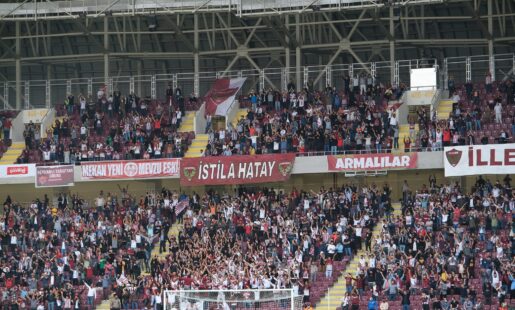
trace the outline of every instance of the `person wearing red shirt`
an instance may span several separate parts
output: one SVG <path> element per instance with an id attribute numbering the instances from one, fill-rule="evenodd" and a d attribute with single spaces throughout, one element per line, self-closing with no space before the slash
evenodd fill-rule
<path id="1" fill-rule="evenodd" d="M 12 126 L 12 122 L 10 118 L 6 118 L 2 123 L 3 126 L 4 142 L 7 142 L 10 138 L 10 131 Z"/>

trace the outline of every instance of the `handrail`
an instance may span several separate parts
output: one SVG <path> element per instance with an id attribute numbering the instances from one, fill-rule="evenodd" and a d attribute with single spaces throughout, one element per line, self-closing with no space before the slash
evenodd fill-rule
<path id="1" fill-rule="evenodd" d="M 435 109 L 436 109 L 439 102 L 441 98 L 442 92 L 441 90 L 437 90 L 433 96 L 431 103 L 431 115 Z"/>

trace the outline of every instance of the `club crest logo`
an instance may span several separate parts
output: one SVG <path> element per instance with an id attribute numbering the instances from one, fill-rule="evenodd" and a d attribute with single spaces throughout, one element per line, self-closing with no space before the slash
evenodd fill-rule
<path id="1" fill-rule="evenodd" d="M 129 177 L 133 177 L 137 175 L 138 173 L 138 166 L 136 163 L 130 162 L 124 166 L 124 173 Z"/>
<path id="2" fill-rule="evenodd" d="M 455 167 L 460 161 L 463 152 L 454 148 L 445 152 L 447 160 L 452 167 Z"/>
<path id="3" fill-rule="evenodd" d="M 283 177 L 285 177 L 287 176 L 291 173 L 293 166 L 290 162 L 282 162 L 284 163 L 279 163 L 278 168 L 279 171 Z"/>
<path id="4" fill-rule="evenodd" d="M 196 174 L 196 168 L 194 167 L 187 167 L 183 169 L 183 174 L 187 179 L 189 181 L 193 180 L 192 179 Z"/>

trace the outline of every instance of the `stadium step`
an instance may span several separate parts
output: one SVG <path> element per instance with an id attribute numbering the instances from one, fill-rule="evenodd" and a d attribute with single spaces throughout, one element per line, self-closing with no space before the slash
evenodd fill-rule
<path id="1" fill-rule="evenodd" d="M 8 165 L 12 164 L 16 162 L 18 157 L 20 156 L 25 148 L 25 143 L 23 142 L 14 142 L 7 150 L 0 159 L 0 165 Z"/>
<path id="2" fill-rule="evenodd" d="M 360 249 L 353 257 L 351 261 L 347 264 L 346 269 L 342 273 L 342 274 L 334 284 L 333 286 L 329 288 L 318 304 L 314 305 L 316 309 L 335 309 L 341 306 L 341 300 L 344 296 L 346 291 L 345 280 L 345 276 L 350 273 L 353 276 L 356 276 L 359 262 L 359 257 L 366 254 L 365 248 L 363 244 L 361 251 Z M 380 235 L 382 228 L 382 220 L 373 227 L 372 234 L 372 240 L 374 240 Z M 393 203 L 392 206 L 394 210 L 393 212 L 393 216 L 397 216 L 401 215 L 401 207 L 400 203 Z"/>
<path id="3" fill-rule="evenodd" d="M 399 149 L 395 152 L 398 153 L 403 153 L 405 149 L 404 141 L 404 137 L 408 137 L 410 136 L 409 129 L 409 124 L 399 125 Z M 411 137 L 412 145 L 415 140 L 417 136 L 416 136 L 419 130 L 419 126 L 417 123 L 415 126 L 415 133 L 413 137 Z"/>
<path id="4" fill-rule="evenodd" d="M 444 120 L 448 119 L 449 115 L 452 111 L 452 109 L 453 101 L 448 99 L 444 100 L 441 100 L 437 108 L 437 119 L 440 120 Z"/>
<path id="5" fill-rule="evenodd" d="M 206 147 L 208 143 L 208 135 L 206 134 L 197 134 L 191 145 L 188 149 L 184 157 L 187 158 L 201 157 L 202 153 L 202 152 Z"/>
<path id="6" fill-rule="evenodd" d="M 159 252 L 159 239 L 155 244 L 152 250 L 151 256 L 153 257 L 157 256 L 159 258 L 164 258 L 168 253 L 168 242 L 167 245 L 166 252 L 160 253 Z M 168 237 L 177 237 L 179 233 L 182 229 L 183 224 L 179 224 L 175 223 L 177 224 L 172 225 L 168 233 Z"/>
<path id="7" fill-rule="evenodd" d="M 103 300 L 100 305 L 96 306 L 96 310 L 108 310 L 112 309 L 110 307 L 110 299 L 106 299 L 108 300 Z"/>
<path id="8" fill-rule="evenodd" d="M 185 116 L 182 120 L 178 131 L 181 132 L 189 132 L 194 131 L 194 123 L 195 111 L 187 111 Z"/>

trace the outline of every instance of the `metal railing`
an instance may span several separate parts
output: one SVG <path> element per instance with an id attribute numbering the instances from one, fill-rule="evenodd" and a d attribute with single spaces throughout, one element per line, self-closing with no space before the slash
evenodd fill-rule
<path id="1" fill-rule="evenodd" d="M 38 108 L 43 107 L 50 107 L 58 103 L 62 103 L 68 93 L 89 95 L 94 96 L 97 90 L 105 85 L 112 85 L 112 90 L 118 90 L 125 94 L 135 92 L 141 97 L 151 97 L 164 98 L 168 84 L 174 88 L 180 87 L 185 95 L 195 93 L 198 97 L 205 93 L 216 79 L 222 77 L 247 77 L 247 81 L 241 91 L 245 93 L 251 90 L 258 90 L 271 88 L 285 90 L 289 81 L 296 81 L 296 75 L 300 76 L 300 85 L 296 85 L 298 89 L 304 87 L 313 82 L 315 88 L 322 89 L 329 85 L 342 90 L 345 76 L 353 76 L 370 71 L 378 82 L 385 84 L 389 83 L 392 69 L 389 60 L 380 62 L 341 64 L 326 66 L 302 66 L 299 73 L 295 67 L 283 68 L 272 68 L 224 71 L 211 71 L 201 72 L 197 75 L 192 72 L 181 72 L 161 74 L 135 76 L 111 76 L 107 82 L 101 77 L 62 79 L 22 81 L 22 97 L 27 94 L 25 106 Z M 441 67 L 436 59 L 423 59 L 399 60 L 395 62 L 395 70 L 398 75 L 398 80 L 393 82 L 398 85 L 402 83 L 409 87 L 411 69 L 433 66 L 437 66 L 443 73 L 438 84 L 447 88 L 448 79 L 452 76 L 457 83 L 462 83 L 466 81 L 466 76 L 472 77 L 473 81 L 484 81 L 485 75 L 488 70 L 488 64 L 493 60 L 496 70 L 493 74 L 494 81 L 504 78 L 508 73 L 515 71 L 515 53 L 494 55 L 492 59 L 486 55 L 482 55 L 467 57 L 452 57 L 444 59 L 444 63 Z M 16 81 L 7 81 L 0 84 L 0 101 L 7 107 L 14 107 Z"/>

